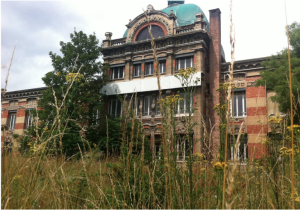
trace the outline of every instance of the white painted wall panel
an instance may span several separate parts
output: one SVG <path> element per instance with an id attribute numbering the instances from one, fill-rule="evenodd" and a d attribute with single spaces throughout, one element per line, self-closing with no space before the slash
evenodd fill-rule
<path id="1" fill-rule="evenodd" d="M 135 92 L 142 92 L 153 91 L 158 90 L 157 79 L 156 77 L 152 78 L 147 78 L 122 82 L 112 83 L 106 85 L 102 88 L 101 93 L 106 93 L 107 95 L 126 94 L 132 93 Z M 179 80 L 173 75 L 169 75 L 171 76 L 164 76 L 160 78 L 161 84 L 161 89 L 164 90 L 170 89 L 181 88 L 182 87 Z M 193 77 L 192 81 L 199 79 L 197 86 L 201 86 L 201 72 L 197 72 L 197 73 L 193 75 Z"/>

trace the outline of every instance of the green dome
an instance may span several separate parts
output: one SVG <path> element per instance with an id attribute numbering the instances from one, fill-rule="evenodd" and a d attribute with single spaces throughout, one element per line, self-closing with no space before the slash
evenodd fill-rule
<path id="1" fill-rule="evenodd" d="M 161 11 L 167 13 L 169 16 L 171 12 L 172 9 L 173 11 L 177 18 L 176 23 L 178 27 L 187 25 L 192 24 L 196 21 L 196 14 L 199 13 L 204 13 L 199 6 L 198 6 L 194 4 L 175 4 L 177 5 L 170 6 L 166 8 L 161 10 Z M 207 30 L 209 30 L 209 23 L 205 15 L 204 16 L 203 20 L 207 22 Z"/>

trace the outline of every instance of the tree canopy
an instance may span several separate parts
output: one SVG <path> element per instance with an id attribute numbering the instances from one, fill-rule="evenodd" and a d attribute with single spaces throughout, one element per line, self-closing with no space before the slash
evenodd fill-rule
<path id="1" fill-rule="evenodd" d="M 261 79 L 257 80 L 256 84 L 257 86 L 266 84 L 267 89 L 275 91 L 276 95 L 270 98 L 271 100 L 279 104 L 279 110 L 283 113 L 288 113 L 290 110 L 290 101 L 289 78 L 289 70 L 288 51 L 289 50 L 285 49 L 273 56 L 268 60 L 261 64 L 267 69 L 261 72 Z M 288 27 L 289 33 L 289 38 L 291 50 L 291 63 L 292 81 L 292 85 L 294 112 L 294 122 L 299 124 L 300 116 L 300 23 L 295 22 Z"/>
<path id="2" fill-rule="evenodd" d="M 63 139 L 63 154 L 71 154 L 78 150 L 78 146 L 83 144 L 83 136 L 86 140 L 88 135 L 96 135 L 99 128 L 99 117 L 101 106 L 102 95 L 100 94 L 100 90 L 106 82 L 106 68 L 99 60 L 101 53 L 101 47 L 95 34 L 87 35 L 81 31 L 75 32 L 70 34 L 71 41 L 66 43 L 62 41 L 60 42 L 61 50 L 61 55 L 51 52 L 49 54 L 52 61 L 53 71 L 48 72 L 42 79 L 45 85 L 50 87 L 42 93 L 39 103 L 39 119 L 43 125 L 51 129 L 53 121 L 57 113 L 57 106 L 63 109 L 59 112 L 59 116 L 61 124 L 61 128 L 56 127 L 51 131 L 52 135 L 58 133 L 57 128 L 64 132 Z M 95 143 L 97 138 L 90 137 L 91 143 Z M 84 126 L 86 132 L 80 133 L 83 129 Z M 72 83 L 72 88 L 69 88 Z"/>

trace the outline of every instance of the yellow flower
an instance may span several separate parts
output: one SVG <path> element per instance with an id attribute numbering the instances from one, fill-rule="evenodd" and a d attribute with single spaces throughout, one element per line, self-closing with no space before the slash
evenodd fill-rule
<path id="1" fill-rule="evenodd" d="M 217 170 L 223 169 L 223 166 L 221 162 L 218 162 L 214 164 L 213 167 Z"/>
<path id="2" fill-rule="evenodd" d="M 60 70 L 59 72 L 56 73 L 57 76 L 60 76 L 61 74 Z"/>
<path id="3" fill-rule="evenodd" d="M 69 73 L 66 77 L 66 81 L 68 82 L 72 82 L 74 80 L 76 82 L 80 81 L 80 79 L 85 79 L 84 76 L 84 75 L 77 73 Z"/>
<path id="4" fill-rule="evenodd" d="M 206 169 L 205 168 L 201 168 L 200 171 L 205 171 Z"/>
<path id="5" fill-rule="evenodd" d="M 15 179 L 20 179 L 21 177 L 21 175 L 18 175 L 13 178 Z"/>

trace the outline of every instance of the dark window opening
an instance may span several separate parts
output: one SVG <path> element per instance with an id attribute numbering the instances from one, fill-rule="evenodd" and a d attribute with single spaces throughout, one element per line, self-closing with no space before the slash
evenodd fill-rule
<path id="1" fill-rule="evenodd" d="M 246 134 L 242 134 L 240 138 L 240 143 L 237 152 L 237 157 L 239 162 L 243 162 L 247 160 L 248 158 L 248 153 L 247 140 L 247 136 Z M 228 159 L 231 159 L 229 160 L 234 161 L 234 155 L 236 151 L 235 150 L 235 146 L 237 139 L 238 135 L 233 136 L 231 135 L 230 134 L 228 141 Z"/>
<path id="2" fill-rule="evenodd" d="M 151 25 L 151 33 L 152 33 L 154 38 L 162 37 L 165 36 L 163 29 L 160 27 L 155 25 Z M 148 29 L 148 27 L 145 27 L 139 34 L 136 40 L 136 41 L 140 41 L 149 39 L 149 40 L 151 39 Z"/>
<path id="3" fill-rule="evenodd" d="M 159 64 L 160 69 L 160 73 L 166 73 L 166 61 L 160 61 Z"/>

